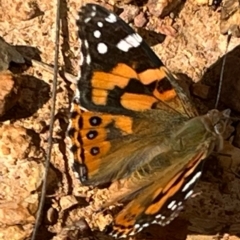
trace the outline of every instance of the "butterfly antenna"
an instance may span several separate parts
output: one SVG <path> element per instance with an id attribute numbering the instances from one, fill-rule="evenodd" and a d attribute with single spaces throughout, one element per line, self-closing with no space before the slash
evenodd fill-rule
<path id="1" fill-rule="evenodd" d="M 230 31 L 229 30 L 227 37 L 226 47 L 223 59 L 220 75 L 219 87 L 218 88 L 217 96 L 215 104 L 215 108 L 217 109 L 219 103 L 222 87 L 223 79 L 223 75 L 225 67 L 227 55 L 229 45 L 232 35 Z"/>
<path id="2" fill-rule="evenodd" d="M 54 68 L 54 73 L 52 87 L 52 102 L 50 116 L 49 136 L 48 141 L 48 146 L 45 157 L 45 169 L 42 186 L 39 207 L 37 213 L 35 224 L 31 238 L 31 240 L 35 240 L 36 238 L 37 232 L 41 222 L 41 218 L 45 201 L 46 192 L 47 186 L 47 177 L 50 165 L 51 156 L 52 148 L 52 143 L 53 143 L 52 139 L 54 123 L 56 95 L 57 82 L 58 70 L 59 47 L 59 42 L 60 20 L 60 4 L 61 0 L 57 0 L 56 20 L 55 41 L 55 47 Z"/>

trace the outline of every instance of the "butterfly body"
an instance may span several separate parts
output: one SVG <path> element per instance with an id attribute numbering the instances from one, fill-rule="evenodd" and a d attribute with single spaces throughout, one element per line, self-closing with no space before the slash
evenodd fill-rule
<path id="1" fill-rule="evenodd" d="M 128 202 L 116 216 L 109 232 L 116 237 L 124 237 L 135 234 L 148 225 L 156 223 L 164 226 L 173 220 L 182 209 L 185 201 L 192 195 L 194 187 L 201 174 L 203 161 L 214 149 L 222 144 L 222 133 L 225 127 L 229 112 L 214 110 L 202 116 L 198 116 L 197 112 L 175 78 L 137 33 L 136 33 L 125 23 L 119 17 L 98 5 L 88 4 L 79 12 L 79 19 L 77 23 L 79 27 L 79 36 L 82 41 L 82 55 L 81 76 L 78 82 L 76 94 L 73 101 L 69 134 L 73 144 L 72 148 L 74 161 L 73 167 L 78 177 L 84 185 L 90 185 L 97 186 L 108 182 L 119 183 L 119 190 L 112 195 L 111 203 L 120 202 Z"/>

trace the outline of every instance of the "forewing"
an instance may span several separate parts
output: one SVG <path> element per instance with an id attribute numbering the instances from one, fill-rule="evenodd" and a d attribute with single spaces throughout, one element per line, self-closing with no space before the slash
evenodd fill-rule
<path id="1" fill-rule="evenodd" d="M 78 82 L 78 88 L 81 92 L 80 97 L 80 102 L 81 106 L 89 110 L 99 112 L 106 112 L 116 114 L 131 115 L 132 112 L 158 108 L 164 104 L 184 115 L 191 116 L 195 115 L 194 107 L 190 103 L 186 102 L 182 103 L 183 92 L 179 86 L 174 83 L 174 89 L 171 82 L 174 81 L 173 75 L 166 69 L 161 61 L 139 35 L 115 14 L 98 5 L 88 4 L 81 9 L 77 23 L 79 29 L 78 33 L 82 43 L 81 48 L 83 63 L 81 67 L 81 76 Z M 187 104 L 191 105 L 186 111 L 185 107 Z"/>

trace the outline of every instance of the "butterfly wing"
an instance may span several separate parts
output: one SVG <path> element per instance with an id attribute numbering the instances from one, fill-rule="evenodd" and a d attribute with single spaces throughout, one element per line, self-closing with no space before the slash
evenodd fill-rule
<path id="1" fill-rule="evenodd" d="M 192 195 L 194 186 L 201 175 L 203 155 L 199 154 L 196 158 L 192 159 L 184 169 L 184 171 L 180 171 L 171 179 L 166 178 L 164 182 L 158 183 L 161 181 L 156 182 L 156 180 L 150 185 L 140 191 L 138 195 L 123 208 L 116 216 L 112 225 L 106 230 L 109 234 L 117 238 L 125 237 L 133 235 L 152 224 L 158 224 L 162 226 L 169 224 L 172 220 L 178 216 L 188 198 Z M 170 182 L 166 183 L 167 179 Z"/>
<path id="2" fill-rule="evenodd" d="M 193 194 L 193 190 L 201 174 L 204 160 L 208 154 L 208 147 L 211 141 L 209 137 L 208 141 L 201 131 L 204 131 L 204 128 L 198 127 L 195 132 L 191 132 L 194 136 L 188 143 L 181 148 L 181 144 L 173 140 L 172 147 L 156 156 L 148 164 L 144 164 L 128 177 L 125 181 L 122 187 L 125 192 L 117 191 L 112 195 L 119 201 L 123 197 L 131 201 L 114 217 L 114 223 L 108 229 L 108 233 L 117 238 L 124 237 L 135 234 L 151 224 L 157 224 L 164 226 L 168 224 L 176 217 L 183 208 L 184 204 L 189 197 Z M 196 122 L 192 122 L 193 126 L 197 127 Z M 190 130 L 190 128 L 185 130 Z"/>
<path id="3" fill-rule="evenodd" d="M 77 92 L 73 102 L 72 113 L 72 120 L 69 134 L 74 144 L 72 149 L 74 154 L 74 167 L 81 181 L 87 185 L 95 185 L 120 179 L 127 176 L 143 163 L 151 160 L 152 156 L 162 151 L 161 146 L 165 137 L 170 134 L 174 127 L 181 125 L 188 119 L 196 115 L 196 111 L 187 98 L 171 73 L 166 69 L 161 61 L 137 33 L 132 30 L 128 25 L 117 16 L 98 5 L 88 4 L 81 9 L 77 23 L 79 29 L 78 33 L 82 43 L 81 47 L 82 57 L 81 76 L 78 82 Z"/>
<path id="4" fill-rule="evenodd" d="M 81 50 L 83 63 L 81 67 L 81 77 L 78 83 L 78 88 L 81 92 L 80 102 L 82 107 L 86 107 L 89 111 L 106 112 L 117 114 L 131 114 L 131 111 L 141 111 L 147 109 L 154 109 L 159 102 L 172 108 L 185 115 L 193 117 L 197 114 L 194 108 L 185 96 L 178 84 L 176 84 L 174 78 L 161 61 L 138 34 L 116 15 L 108 11 L 99 5 L 88 4 L 81 9 L 77 23 L 79 29 L 78 33 L 82 43 Z"/>

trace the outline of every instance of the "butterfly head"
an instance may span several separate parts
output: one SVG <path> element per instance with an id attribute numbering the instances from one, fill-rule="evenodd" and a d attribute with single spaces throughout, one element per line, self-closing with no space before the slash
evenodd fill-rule
<path id="1" fill-rule="evenodd" d="M 209 131 L 215 132 L 214 133 L 215 137 L 216 135 L 217 140 L 215 145 L 215 149 L 218 151 L 222 149 L 223 147 L 223 136 L 226 130 L 226 128 L 228 124 L 230 116 L 230 109 L 227 109 L 221 112 L 215 109 L 213 109 L 208 112 L 206 116 L 210 122 L 213 129 Z M 208 127 L 205 128 L 209 129 Z M 206 124 L 205 125 L 206 127 Z"/>
<path id="2" fill-rule="evenodd" d="M 221 112 L 215 109 L 211 110 L 210 110 L 207 115 L 211 121 L 214 127 L 214 130 L 216 134 L 221 135 L 225 132 L 226 128 L 230 115 L 230 109 L 227 109 Z"/>

